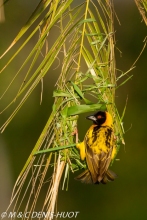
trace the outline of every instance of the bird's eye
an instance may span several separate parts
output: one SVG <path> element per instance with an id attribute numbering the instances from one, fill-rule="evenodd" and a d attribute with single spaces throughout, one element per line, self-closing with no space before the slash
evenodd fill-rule
<path id="1" fill-rule="evenodd" d="M 98 115 L 97 118 L 100 119 L 103 117 L 100 115 Z"/>

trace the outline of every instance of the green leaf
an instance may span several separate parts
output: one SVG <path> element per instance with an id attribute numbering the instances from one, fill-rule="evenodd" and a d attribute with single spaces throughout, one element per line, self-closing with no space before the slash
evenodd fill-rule
<path id="1" fill-rule="evenodd" d="M 68 107 L 67 105 L 61 112 L 62 117 L 65 118 L 67 117 Z"/>
<path id="2" fill-rule="evenodd" d="M 70 144 L 72 145 L 64 146 L 57 147 L 46 149 L 47 150 L 36 151 L 34 154 L 34 155 L 47 153 L 50 152 L 57 151 L 69 148 L 76 146 L 76 144 Z"/>
<path id="3" fill-rule="evenodd" d="M 84 96 L 82 92 L 78 86 L 74 83 L 71 81 L 70 82 L 72 85 L 74 89 L 81 98 L 84 99 Z"/>
<path id="4" fill-rule="evenodd" d="M 59 96 L 66 97 L 70 97 L 72 96 L 68 93 L 61 90 L 55 90 L 53 93 L 53 97 L 61 97 Z"/>
<path id="5" fill-rule="evenodd" d="M 83 93 L 82 92 L 78 86 L 74 83 L 71 81 L 70 82 L 72 85 L 74 89 L 80 97 L 81 98 L 85 101 L 86 104 L 92 104 L 92 102 L 84 97 Z"/>
<path id="6" fill-rule="evenodd" d="M 106 110 L 106 105 L 104 104 L 93 104 L 89 105 L 77 105 L 69 107 L 68 110 L 67 115 L 70 116 L 84 113 L 93 111 L 102 110 Z"/>
<path id="7" fill-rule="evenodd" d="M 96 20 L 92 18 L 89 18 L 85 19 L 78 23 L 80 24 L 92 22 L 96 22 Z"/>

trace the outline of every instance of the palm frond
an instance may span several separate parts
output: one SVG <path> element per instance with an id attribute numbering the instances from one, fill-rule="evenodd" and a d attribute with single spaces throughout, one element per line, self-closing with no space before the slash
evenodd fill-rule
<path id="1" fill-rule="evenodd" d="M 135 0 L 135 2 L 140 13 L 146 25 L 147 25 L 147 1 L 145 0 Z"/>
<path id="2" fill-rule="evenodd" d="M 27 43 L 36 33 L 40 31 L 39 38 L 34 47 L 0 98 L 5 96 L 15 80 L 30 61 L 31 63 L 21 85 L 16 95 L 12 101 L 2 112 L 10 106 L 19 98 L 20 100 L 15 110 L 1 128 L 1 132 L 5 129 L 46 74 L 50 74 L 49 72 L 50 68 L 60 54 L 62 55 L 62 66 L 60 74 L 57 81 L 55 90 L 53 91 L 54 101 L 51 114 L 39 138 L 17 180 L 13 192 L 9 207 L 16 211 L 23 210 L 31 214 L 38 206 L 39 197 L 44 188 L 47 190 L 43 197 L 42 211 L 49 212 L 54 212 L 59 185 L 64 172 L 63 189 L 66 179 L 68 182 L 68 172 L 74 172 L 79 169 L 86 167 L 85 161 L 81 163 L 79 153 L 75 147 L 76 142 L 78 142 L 78 137 L 73 135 L 77 129 L 77 123 L 78 115 L 85 112 L 108 109 L 115 119 L 115 134 L 117 138 L 118 150 L 120 143 L 124 143 L 123 136 L 123 129 L 120 116 L 115 105 L 116 73 L 114 49 L 115 45 L 114 20 L 114 14 L 113 1 L 109 0 L 102 1 L 98 0 L 95 4 L 92 0 L 86 0 L 83 4 L 73 7 L 72 0 L 63 1 L 59 0 L 47 0 L 42 4 L 41 0 L 33 14 L 9 47 L 3 54 L 1 60 L 31 27 L 33 29 L 24 42 L 2 69 L 1 72 L 17 57 L 20 51 L 25 47 Z M 58 26 L 58 34 L 54 39 L 53 43 L 47 47 L 41 61 L 39 59 L 42 52 L 47 42 L 49 41 L 50 33 L 55 26 Z M 49 180 L 50 170 L 53 172 Z"/>

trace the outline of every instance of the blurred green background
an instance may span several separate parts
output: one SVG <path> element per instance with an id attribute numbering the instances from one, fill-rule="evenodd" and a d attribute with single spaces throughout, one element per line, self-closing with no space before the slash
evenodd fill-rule
<path id="1" fill-rule="evenodd" d="M 121 114 L 125 105 L 126 100 L 128 96 L 127 110 L 124 118 L 125 138 L 126 146 L 122 146 L 117 156 L 118 160 L 113 165 L 113 170 L 118 174 L 118 178 L 112 183 L 105 185 L 85 185 L 74 180 L 75 175 L 71 174 L 68 191 L 59 190 L 58 207 L 58 211 L 79 211 L 77 220 L 99 219 L 122 220 L 126 219 L 133 220 L 147 220 L 147 173 L 147 149 L 146 145 L 147 131 L 146 123 L 147 119 L 147 76 L 146 72 L 147 64 L 147 50 L 146 48 L 136 65 L 136 68 L 128 74 L 134 77 L 116 91 L 116 103 L 120 113 Z M 52 94 L 53 86 L 57 78 L 59 69 L 54 69 L 56 65 L 54 64 L 50 73 L 44 80 L 44 89 L 42 106 L 39 104 L 41 87 L 38 86 L 24 106 L 7 128 L 0 136 L 0 212 L 5 211 L 9 201 L 14 183 L 40 134 L 51 111 L 51 107 L 53 102 Z M 115 9 L 120 21 L 121 25 L 115 20 L 116 40 L 117 46 L 122 53 L 116 51 L 117 68 L 126 71 L 130 68 L 138 56 L 143 46 L 143 41 L 147 33 L 147 29 L 139 13 L 133 0 L 128 0 L 124 1 L 118 0 L 114 0 Z M 8 2 L 5 7 L 5 13 L 6 19 L 5 23 L 0 24 L 0 54 L 2 54 L 12 41 L 22 26 L 23 26 L 37 4 L 35 0 L 30 1 L 16 0 Z M 0 75 L 0 95 L 2 93 L 18 69 L 18 66 L 23 62 L 24 54 L 21 54 L 15 62 Z M 81 115 L 78 123 L 78 127 L 80 135 L 80 139 L 82 139 L 91 122 L 85 121 L 85 115 Z M 1 107 L 5 106 L 15 95 L 17 88 L 14 87 L 0 102 Z M 0 116 L 0 126 L 6 120 L 12 111 L 12 107 Z M 12 55 L 13 49 L 9 55 L 0 61 L 1 68 L 11 55 Z M 33 46 L 33 42 L 30 42 L 26 49 L 26 55 Z M 17 79 L 17 84 L 21 83 L 21 77 Z"/>

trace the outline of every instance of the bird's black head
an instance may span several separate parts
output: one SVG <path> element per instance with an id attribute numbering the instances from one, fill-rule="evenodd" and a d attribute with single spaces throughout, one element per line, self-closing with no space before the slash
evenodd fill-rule
<path id="1" fill-rule="evenodd" d="M 106 112 L 104 111 L 98 111 L 98 112 L 92 115 L 86 117 L 86 119 L 91 120 L 92 120 L 94 124 L 99 125 L 99 126 L 105 123 L 106 119 Z"/>

